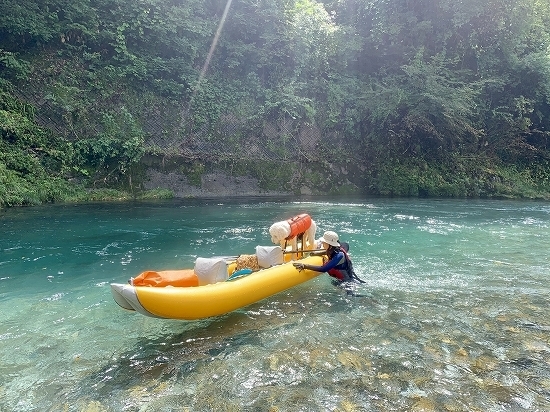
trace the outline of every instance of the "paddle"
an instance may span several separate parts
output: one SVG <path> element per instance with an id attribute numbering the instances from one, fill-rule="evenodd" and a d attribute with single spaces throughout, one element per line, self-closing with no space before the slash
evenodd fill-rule
<path id="1" fill-rule="evenodd" d="M 316 249 L 312 250 L 285 250 L 284 249 L 283 254 L 294 254 L 298 253 L 309 254 L 315 254 L 321 252 L 322 252 L 326 253 L 326 249 Z"/>

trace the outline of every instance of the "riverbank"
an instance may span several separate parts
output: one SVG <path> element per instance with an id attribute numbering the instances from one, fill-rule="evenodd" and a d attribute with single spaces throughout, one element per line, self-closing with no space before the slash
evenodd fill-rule
<path id="1" fill-rule="evenodd" d="M 348 173 L 345 180 L 336 179 L 336 171 L 330 175 L 310 170 L 306 171 L 287 168 L 283 170 L 266 165 L 261 170 L 241 167 L 225 168 L 188 164 L 173 159 L 169 161 L 164 158 L 160 161 L 149 161 L 141 163 L 134 171 L 125 177 L 121 176 L 112 184 L 98 180 L 70 178 L 51 177 L 42 172 L 39 177 L 28 175 L 3 174 L 0 164 L 0 208 L 18 206 L 34 206 L 45 203 L 79 203 L 103 201 L 145 200 L 179 198 L 266 197 L 299 195 L 358 196 L 408 197 L 413 198 L 474 198 L 550 200 L 550 194 L 544 179 L 536 179 L 534 172 L 503 169 L 493 170 L 492 175 L 470 179 L 467 175 L 459 175 L 455 181 L 448 181 L 436 174 L 440 179 L 417 175 L 401 167 L 401 174 L 378 175 L 377 180 L 366 179 L 352 183 Z"/>

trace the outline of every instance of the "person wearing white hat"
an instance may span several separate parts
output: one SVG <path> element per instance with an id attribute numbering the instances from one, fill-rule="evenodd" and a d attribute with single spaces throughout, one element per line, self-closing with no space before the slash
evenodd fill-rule
<path id="1" fill-rule="evenodd" d="M 299 270 L 307 269 L 319 272 L 327 272 L 330 276 L 335 278 L 339 283 L 357 281 L 363 283 L 354 272 L 352 263 L 348 255 L 346 250 L 342 247 L 337 234 L 332 231 L 326 231 L 319 240 L 326 252 L 328 259 L 322 266 L 308 265 L 296 261 L 293 265 Z"/>

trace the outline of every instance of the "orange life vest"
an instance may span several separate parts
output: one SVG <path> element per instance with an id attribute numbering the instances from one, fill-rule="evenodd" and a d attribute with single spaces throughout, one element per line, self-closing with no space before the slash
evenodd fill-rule
<path id="1" fill-rule="evenodd" d="M 305 232 L 310 228 L 312 221 L 311 217 L 307 214 L 301 214 L 291 218 L 286 221 L 290 226 L 290 235 L 285 239 L 287 240 L 291 239 L 300 234 Z"/>

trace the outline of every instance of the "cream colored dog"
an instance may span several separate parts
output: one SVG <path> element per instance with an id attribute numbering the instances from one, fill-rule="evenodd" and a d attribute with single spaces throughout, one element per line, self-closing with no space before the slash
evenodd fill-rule
<path id="1" fill-rule="evenodd" d="M 279 222 L 273 223 L 269 229 L 269 234 L 270 232 L 272 242 L 275 244 L 279 244 L 284 243 L 284 240 L 290 235 L 291 231 L 290 224 L 286 221 L 281 221 Z"/>
<path id="2" fill-rule="evenodd" d="M 297 250 L 297 238 L 293 237 L 292 239 L 286 240 L 286 239 L 291 233 L 290 224 L 286 221 L 280 221 L 272 224 L 269 230 L 273 244 L 279 244 L 283 249 L 287 246 L 291 245 L 291 250 Z M 316 223 L 312 219 L 311 225 L 304 234 L 302 249 L 305 250 L 310 250 L 315 249 L 315 235 L 317 227 Z"/>

